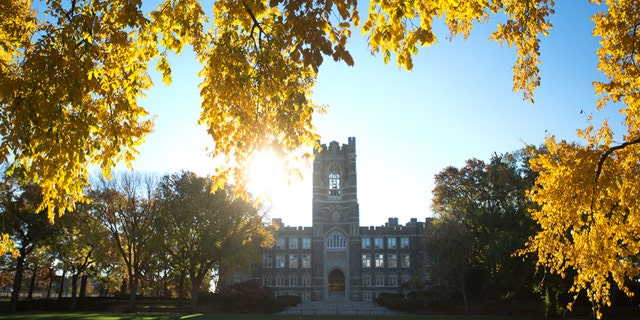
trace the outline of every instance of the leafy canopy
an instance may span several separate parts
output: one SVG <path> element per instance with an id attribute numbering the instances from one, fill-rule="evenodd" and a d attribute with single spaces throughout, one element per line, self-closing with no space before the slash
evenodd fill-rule
<path id="1" fill-rule="evenodd" d="M 117 162 L 130 163 L 137 153 L 137 148 L 152 129 L 153 118 L 137 103 L 152 85 L 148 72 L 152 60 L 166 82 L 170 82 L 171 68 L 166 57 L 170 51 L 179 53 L 187 45 L 191 47 L 202 65 L 200 90 L 202 99 L 201 123 L 206 126 L 215 144 L 211 156 L 224 158 L 227 162 L 216 171 L 215 181 L 220 185 L 232 177 L 242 193 L 244 184 L 243 169 L 253 153 L 264 147 L 279 149 L 289 161 L 299 157 L 295 150 L 306 145 L 317 145 L 318 136 L 311 122 L 313 113 L 321 108 L 309 98 L 324 56 L 354 64 L 347 48 L 347 40 L 360 22 L 356 0 L 251 0 L 214 2 L 211 16 L 206 15 L 199 0 L 166 0 L 145 14 L 140 0 L 99 1 L 77 0 L 48 0 L 37 15 L 29 0 L 0 0 L 0 160 L 25 169 L 22 179 L 43 186 L 43 200 L 38 209 L 47 209 L 50 218 L 84 200 L 83 188 L 88 185 L 87 168 L 92 165 L 100 166 L 107 177 Z M 614 190 L 634 191 L 631 175 L 637 168 L 636 148 L 639 140 L 640 72 L 636 51 L 639 46 L 640 0 L 590 0 L 603 6 L 603 11 L 593 16 L 595 37 L 601 37 L 598 67 L 608 79 L 594 84 L 600 108 L 614 101 L 626 117 L 627 134 L 618 145 L 614 145 L 606 122 L 599 131 L 592 128 L 583 131 L 588 146 L 558 143 L 550 136 L 547 142 L 552 158 L 538 161 L 540 187 L 533 192 L 544 213 L 556 213 L 554 195 L 567 194 L 576 186 L 558 183 L 566 167 L 591 185 L 581 185 L 580 193 L 593 192 L 589 205 L 602 197 L 617 196 L 615 203 L 635 222 L 638 213 L 629 197 L 635 193 L 622 193 Z M 533 91 L 539 85 L 540 35 L 547 35 L 552 27 L 548 18 L 553 12 L 554 0 L 500 0 L 470 1 L 448 0 L 372 0 L 362 30 L 366 34 L 372 53 L 382 53 L 387 63 L 393 54 L 399 66 L 409 69 L 413 66 L 412 58 L 421 47 L 438 43 L 433 28 L 434 21 L 443 21 L 449 28 L 449 39 L 458 36 L 468 37 L 475 23 L 487 22 L 491 15 L 500 14 L 507 19 L 496 27 L 491 39 L 516 49 L 517 56 L 513 69 L 513 89 L 522 92 L 524 99 L 533 101 Z M 586 273 L 577 277 L 577 288 L 588 286 L 600 293 L 590 296 L 595 302 L 606 303 L 607 286 L 601 281 L 592 282 Z M 626 254 L 617 259 L 577 270 L 588 270 L 617 279 L 628 277 L 630 273 L 610 273 L 610 266 L 625 260 Z M 542 214 L 536 219 L 545 228 L 566 228 L 571 219 L 548 224 L 554 217 Z M 602 232 L 613 223 L 611 214 L 602 214 L 608 225 L 591 224 L 585 229 Z M 585 201 L 567 209 L 566 214 L 583 215 Z M 546 239 L 544 231 L 528 248 L 535 253 Z M 541 264 L 552 267 L 544 252 L 540 252 Z M 566 259 L 561 265 L 573 268 L 578 260 Z M 582 252 L 597 252 L 590 241 Z M 626 172 L 620 175 L 607 179 L 609 172 Z M 583 158 L 568 158 L 569 153 Z M 638 255 L 632 249 L 628 256 Z M 589 206 L 592 217 L 596 210 Z"/>
<path id="2" fill-rule="evenodd" d="M 530 192 L 531 198 L 540 205 L 540 209 L 531 213 L 542 229 L 521 253 L 537 253 L 540 264 L 563 276 L 569 271 L 576 272 L 571 290 L 576 296 L 581 292 L 586 291 L 588 299 L 594 303 L 594 308 L 598 318 L 602 316 L 602 307 L 611 305 L 610 295 L 613 284 L 630 296 L 634 295 L 627 286 L 627 281 L 637 278 L 640 274 L 638 263 L 640 256 L 640 205 L 637 196 L 640 186 L 637 178 L 640 171 L 640 122 L 638 117 L 640 110 L 640 58 L 635 52 L 640 46 L 640 1 L 591 1 L 598 4 L 606 4 L 607 8 L 591 17 L 595 24 L 593 35 L 601 38 L 598 52 L 598 68 L 606 77 L 606 81 L 594 83 L 595 92 L 600 98 L 597 104 L 600 110 L 613 102 L 625 116 L 626 133 L 621 136 L 621 141 L 614 141 L 614 133 L 606 120 L 598 127 L 591 124 L 585 129 L 578 131 L 578 136 L 584 140 L 583 144 L 559 141 L 553 136 L 546 137 L 547 154 L 539 154 L 531 163 L 532 169 L 540 173 L 535 186 Z"/>

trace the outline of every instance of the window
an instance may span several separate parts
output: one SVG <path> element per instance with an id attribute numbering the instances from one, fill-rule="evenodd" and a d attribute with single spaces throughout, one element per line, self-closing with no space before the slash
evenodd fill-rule
<path id="1" fill-rule="evenodd" d="M 383 238 L 374 238 L 374 245 L 375 249 L 382 249 L 383 247 Z"/>
<path id="2" fill-rule="evenodd" d="M 301 296 L 301 301 L 311 301 L 311 293 L 309 292 L 303 292 Z"/>
<path id="3" fill-rule="evenodd" d="M 384 286 L 384 275 L 379 274 L 375 276 L 375 286 Z"/>
<path id="4" fill-rule="evenodd" d="M 409 283 L 411 279 L 411 276 L 407 274 L 403 274 L 402 277 L 402 283 Z"/>
<path id="5" fill-rule="evenodd" d="M 306 274 L 305 273 L 302 277 L 302 286 L 305 287 L 310 287 L 311 285 L 311 280 L 310 275 Z"/>
<path id="6" fill-rule="evenodd" d="M 269 274 L 263 276 L 263 286 L 271 286 L 272 284 L 271 279 L 271 275 L 267 275 Z"/>
<path id="7" fill-rule="evenodd" d="M 298 259 L 298 255 L 296 254 L 290 254 L 289 257 L 289 268 L 298 268 L 298 263 L 299 265 Z"/>
<path id="8" fill-rule="evenodd" d="M 396 247 L 396 238 L 394 237 L 392 237 L 387 239 L 387 248 L 390 249 L 395 249 Z"/>
<path id="9" fill-rule="evenodd" d="M 369 275 L 364 275 L 362 278 L 363 286 L 371 286 L 371 276 Z"/>
<path id="10" fill-rule="evenodd" d="M 400 264 L 401 262 L 401 267 L 405 268 L 409 268 L 410 266 L 410 255 L 408 254 L 402 254 L 400 258 L 401 259 Z"/>
<path id="11" fill-rule="evenodd" d="M 277 275 L 276 277 L 276 281 L 275 286 L 284 286 L 285 284 L 285 279 L 283 275 Z"/>
<path id="12" fill-rule="evenodd" d="M 369 254 L 362 254 L 362 266 L 363 268 L 367 268 L 371 267 L 371 255 Z"/>
<path id="13" fill-rule="evenodd" d="M 362 293 L 363 297 L 363 301 L 372 301 L 372 293 L 368 291 L 365 291 Z"/>
<path id="14" fill-rule="evenodd" d="M 289 249 L 298 249 L 298 238 L 290 238 L 289 241 Z"/>
<path id="15" fill-rule="evenodd" d="M 346 238 L 341 232 L 337 231 L 334 231 L 326 237 L 326 247 L 329 248 L 346 248 Z"/>
<path id="16" fill-rule="evenodd" d="M 303 254 L 302 257 L 302 268 L 311 268 L 311 254 Z"/>
<path id="17" fill-rule="evenodd" d="M 271 254 L 263 254 L 263 267 L 266 268 L 271 268 L 273 267 L 272 256 Z"/>
<path id="18" fill-rule="evenodd" d="M 302 249 L 311 249 L 311 238 L 302 238 Z"/>
<path id="19" fill-rule="evenodd" d="M 283 254 L 276 254 L 276 268 L 284 268 L 285 266 L 285 255 Z"/>
<path id="20" fill-rule="evenodd" d="M 408 249 L 409 247 L 409 238 L 405 237 L 404 237 L 400 239 L 400 248 L 403 249 Z"/>
<path id="21" fill-rule="evenodd" d="M 389 281 L 388 285 L 391 286 L 397 286 L 398 284 L 398 278 L 396 274 L 390 274 L 389 277 Z"/>
<path id="22" fill-rule="evenodd" d="M 388 262 L 387 263 L 389 268 L 397 268 L 398 263 L 397 258 L 397 254 L 389 254 L 388 258 Z"/>
<path id="23" fill-rule="evenodd" d="M 298 277 L 295 275 L 291 275 L 289 278 L 289 286 L 298 286 Z"/>
<path id="24" fill-rule="evenodd" d="M 340 175 L 336 172 L 334 171 L 329 174 L 329 195 L 332 196 L 339 196 L 340 194 Z"/>
<path id="25" fill-rule="evenodd" d="M 367 249 L 371 248 L 371 238 L 362 238 L 362 247 L 363 249 Z"/>
<path id="26" fill-rule="evenodd" d="M 379 268 L 383 268 L 384 266 L 384 254 L 376 254 L 375 257 L 375 267 Z"/>
<path id="27" fill-rule="evenodd" d="M 277 249 L 285 249 L 285 238 L 276 238 L 276 242 L 275 247 Z"/>

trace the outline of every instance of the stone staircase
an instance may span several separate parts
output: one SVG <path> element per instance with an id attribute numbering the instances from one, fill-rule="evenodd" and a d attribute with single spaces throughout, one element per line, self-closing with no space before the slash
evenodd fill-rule
<path id="1" fill-rule="evenodd" d="M 290 307 L 279 313 L 286 315 L 369 315 L 374 316 L 395 315 L 402 314 L 399 312 L 390 310 L 384 307 L 377 305 L 373 302 L 369 301 L 351 301 L 344 299 L 333 299 L 326 301 L 310 301 L 302 302 L 294 307 Z"/>

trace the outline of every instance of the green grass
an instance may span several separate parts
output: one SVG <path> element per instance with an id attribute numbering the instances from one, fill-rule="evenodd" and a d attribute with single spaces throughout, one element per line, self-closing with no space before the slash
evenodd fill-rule
<path id="1" fill-rule="evenodd" d="M 498 320 L 514 319 L 514 317 L 500 316 L 448 316 L 428 315 L 420 316 L 416 315 L 378 316 L 338 316 L 334 315 L 320 316 L 303 315 L 299 316 L 295 315 L 276 315 L 272 314 L 246 315 L 216 314 L 193 314 L 189 315 L 171 314 L 128 314 L 106 313 L 17 313 L 13 314 L 0 314 L 0 320 L 25 320 L 29 319 L 42 320 L 48 319 L 56 320 L 60 319 L 71 320 L 183 320 L 246 320 L 250 319 L 273 320 L 279 319 L 292 320 L 357 320 L 361 319 L 408 320 Z M 541 320 L 545 317 L 515 317 L 515 319 L 522 320 Z"/>

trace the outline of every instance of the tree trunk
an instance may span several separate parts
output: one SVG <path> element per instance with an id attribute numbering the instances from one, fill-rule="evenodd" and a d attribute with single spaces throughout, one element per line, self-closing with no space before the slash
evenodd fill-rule
<path id="1" fill-rule="evenodd" d="M 468 313 L 469 312 L 468 301 L 466 291 L 465 280 L 464 273 L 463 271 L 460 277 L 460 285 L 463 301 L 464 305 L 465 313 Z"/>
<path id="2" fill-rule="evenodd" d="M 179 308 L 183 306 L 184 296 L 184 287 L 185 279 L 186 275 L 184 271 L 181 271 L 179 278 L 178 287 L 178 292 L 177 307 Z"/>
<path id="3" fill-rule="evenodd" d="M 82 274 L 81 278 L 79 295 L 79 299 L 81 299 L 86 297 L 86 293 L 88 276 L 86 274 Z"/>
<path id="4" fill-rule="evenodd" d="M 137 278 L 134 274 L 133 276 L 130 276 L 130 297 L 128 309 L 129 312 L 135 312 L 135 306 L 137 291 L 138 284 L 137 282 Z"/>
<path id="5" fill-rule="evenodd" d="M 163 278 L 163 297 L 166 298 L 167 298 L 169 294 L 168 293 L 167 274 L 167 270 L 165 268 Z"/>
<path id="6" fill-rule="evenodd" d="M 29 287 L 28 298 L 26 299 L 31 300 L 33 299 L 33 294 L 35 287 L 37 275 L 37 271 L 38 267 L 37 264 L 34 264 L 33 268 L 32 275 Z"/>
<path id="7" fill-rule="evenodd" d="M 78 275 L 79 274 L 75 273 L 72 276 L 72 280 L 71 284 L 72 288 L 70 306 L 70 311 L 74 312 L 76 309 L 76 301 L 77 285 Z"/>
<path id="8" fill-rule="evenodd" d="M 21 251 L 21 255 L 17 259 L 16 272 L 14 276 L 13 289 L 11 296 L 11 299 L 9 307 L 9 312 L 13 313 L 17 311 L 17 304 L 19 296 L 21 285 L 24 267 L 24 262 L 25 258 Z"/>
<path id="9" fill-rule="evenodd" d="M 192 279 L 191 300 L 190 307 L 190 311 L 191 313 L 195 313 L 197 312 L 198 302 L 199 290 L 203 279 L 200 277 L 196 277 Z"/>
<path id="10" fill-rule="evenodd" d="M 63 269 L 63 272 L 61 277 L 59 290 L 58 295 L 58 299 L 62 298 L 63 296 L 64 290 L 64 286 L 66 274 L 66 269 Z"/>
<path id="11" fill-rule="evenodd" d="M 51 289 L 52 289 L 53 275 L 53 270 L 55 270 L 51 267 L 50 269 L 49 267 L 49 273 L 50 281 L 48 286 L 47 295 L 46 299 L 50 299 Z"/>

